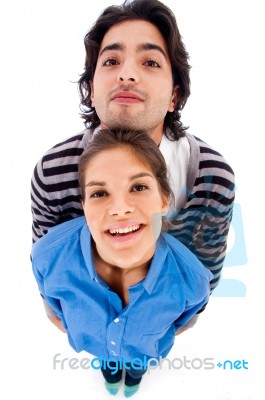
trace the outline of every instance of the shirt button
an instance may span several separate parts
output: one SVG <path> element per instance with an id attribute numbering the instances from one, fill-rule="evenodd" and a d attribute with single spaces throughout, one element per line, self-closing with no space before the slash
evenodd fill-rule
<path id="1" fill-rule="evenodd" d="M 118 323 L 120 321 L 119 318 L 117 318 L 113 320 L 115 321 L 113 322 Z"/>
<path id="2" fill-rule="evenodd" d="M 115 345 L 117 344 L 113 341 L 111 341 L 112 346 L 113 345 Z"/>

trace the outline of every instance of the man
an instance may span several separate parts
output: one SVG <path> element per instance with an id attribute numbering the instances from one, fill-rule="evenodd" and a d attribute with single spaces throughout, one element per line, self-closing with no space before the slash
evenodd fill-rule
<path id="1" fill-rule="evenodd" d="M 214 275 L 211 285 L 212 291 L 219 282 L 225 255 L 229 226 L 231 221 L 234 196 L 234 172 L 221 155 L 201 140 L 187 133 L 180 120 L 180 114 L 190 94 L 190 85 L 188 56 L 181 38 L 173 13 L 163 4 L 156 0 L 135 0 L 121 5 L 108 7 L 100 16 L 85 38 L 86 56 L 85 69 L 79 81 L 82 115 L 85 121 L 86 129 L 78 135 L 58 144 L 47 152 L 36 166 L 32 180 L 33 241 L 35 241 L 46 233 L 49 228 L 83 214 L 80 198 L 77 167 L 79 158 L 90 139 L 99 127 L 110 128 L 142 129 L 146 131 L 159 147 L 166 161 L 171 179 L 171 183 L 176 199 L 176 204 L 168 216 L 168 231 L 188 247 Z"/>

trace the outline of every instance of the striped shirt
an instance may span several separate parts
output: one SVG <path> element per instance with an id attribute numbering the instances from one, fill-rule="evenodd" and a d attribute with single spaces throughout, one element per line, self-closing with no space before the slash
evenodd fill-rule
<path id="1" fill-rule="evenodd" d="M 170 211 L 168 218 L 168 232 L 189 248 L 212 273 L 214 277 L 211 282 L 211 291 L 215 288 L 220 280 L 222 267 L 224 262 L 229 228 L 231 222 L 235 188 L 233 171 L 221 154 L 217 152 L 200 139 L 190 134 L 186 134 L 190 148 L 190 154 L 187 174 L 185 202 L 182 207 Z M 80 155 L 89 144 L 92 134 L 88 128 L 80 133 L 58 144 L 49 150 L 36 165 L 32 179 L 32 188 L 31 192 L 33 221 L 33 242 L 45 235 L 50 227 L 83 215 L 81 203 L 78 176 L 78 163 Z"/>

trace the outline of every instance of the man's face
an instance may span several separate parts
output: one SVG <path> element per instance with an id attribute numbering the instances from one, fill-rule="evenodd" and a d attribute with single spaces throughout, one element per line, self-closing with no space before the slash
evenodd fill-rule
<path id="1" fill-rule="evenodd" d="M 172 112 L 177 100 L 176 96 L 177 87 L 174 91 L 171 65 L 166 44 L 162 35 L 154 25 L 146 21 L 138 20 L 129 20 L 117 24 L 110 28 L 105 35 L 101 44 L 93 82 L 91 82 L 91 98 L 92 104 L 95 108 L 101 122 L 101 127 L 106 128 L 120 127 L 127 129 L 139 129 L 147 131 L 157 144 L 161 141 L 164 119 L 168 111 Z"/>

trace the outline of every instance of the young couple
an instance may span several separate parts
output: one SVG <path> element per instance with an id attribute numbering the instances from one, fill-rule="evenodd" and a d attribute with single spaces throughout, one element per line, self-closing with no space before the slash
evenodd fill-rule
<path id="1" fill-rule="evenodd" d="M 212 275 L 184 245 L 167 233 L 161 233 L 162 219 L 174 198 L 168 181 L 166 163 L 155 142 L 144 132 L 109 131 L 105 129 L 97 132 L 79 159 L 79 171 L 82 202 L 85 216 L 68 221 L 53 228 L 41 239 L 34 244 L 32 252 L 33 270 L 50 319 L 62 330 L 67 331 L 69 342 L 77 352 L 86 351 L 105 360 L 126 360 L 125 396 L 133 395 L 138 389 L 141 378 L 146 369 L 140 368 L 144 361 L 153 358 L 166 357 L 174 342 L 175 334 L 192 319 L 208 300 Z M 115 375 L 112 368 L 102 368 L 106 386 L 110 393 L 115 394 L 122 376 L 122 368 Z M 135 359 L 141 360 L 141 365 L 135 366 Z"/>
<path id="2" fill-rule="evenodd" d="M 32 183 L 33 240 L 37 241 L 32 252 L 34 270 L 51 319 L 60 327 L 67 330 L 70 343 L 78 351 L 83 348 L 95 354 L 103 354 L 107 358 L 124 356 L 130 360 L 138 355 L 152 357 L 165 356 L 173 344 L 174 334 L 192 325 L 208 301 L 208 282 L 211 276 L 211 291 L 217 286 L 221 275 L 234 199 L 234 176 L 231 168 L 220 154 L 198 138 L 186 132 L 180 120 L 180 113 L 190 94 L 188 55 L 181 39 L 173 13 L 163 4 L 156 0 L 137 0 L 118 6 L 107 7 L 85 37 L 86 57 L 85 70 L 79 81 L 83 114 L 87 128 L 80 134 L 57 145 L 46 153 L 35 168 Z M 125 395 L 134 394 L 143 372 L 128 370 L 125 379 Z M 111 378 L 104 371 L 108 390 L 115 394 L 118 377 Z M 162 213 L 167 223 L 168 233 L 160 234 Z M 78 178 L 78 165 L 80 161 L 80 186 Z M 149 151 L 143 144 L 144 134 Z"/>

